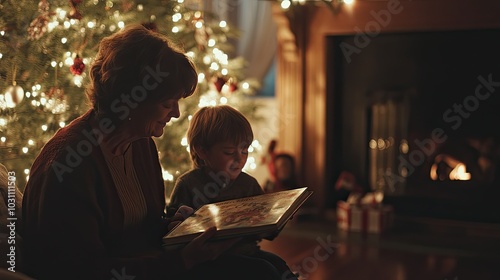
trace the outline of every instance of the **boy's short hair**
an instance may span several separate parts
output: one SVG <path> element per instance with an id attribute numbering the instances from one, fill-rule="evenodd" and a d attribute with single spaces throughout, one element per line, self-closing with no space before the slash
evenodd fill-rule
<path id="1" fill-rule="evenodd" d="M 217 106 L 200 108 L 193 116 L 190 122 L 187 134 L 187 138 L 189 145 L 191 158 L 195 168 L 201 167 L 205 165 L 203 161 L 199 156 L 195 147 L 200 147 L 204 149 L 210 149 L 214 144 L 222 142 L 230 142 L 236 145 L 243 143 L 250 145 L 253 140 L 253 132 L 250 124 L 244 115 L 233 107 L 226 105 L 221 105 Z"/>

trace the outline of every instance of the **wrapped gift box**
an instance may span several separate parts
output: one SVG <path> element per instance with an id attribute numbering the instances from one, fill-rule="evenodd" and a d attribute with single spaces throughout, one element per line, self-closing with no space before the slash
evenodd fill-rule
<path id="1" fill-rule="evenodd" d="M 393 223 L 394 215 L 393 207 L 389 205 L 380 205 L 376 207 L 368 207 L 367 222 L 367 232 L 374 233 L 380 233 L 392 227 Z"/>
<path id="2" fill-rule="evenodd" d="M 380 204 L 374 205 L 352 204 L 343 201 L 337 202 L 337 224 L 340 229 L 357 232 L 381 233 L 392 227 L 394 216 L 393 206 Z"/>

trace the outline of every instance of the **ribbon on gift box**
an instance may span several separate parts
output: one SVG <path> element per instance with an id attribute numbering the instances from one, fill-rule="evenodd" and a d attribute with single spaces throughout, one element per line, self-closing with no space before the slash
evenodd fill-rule
<path id="1" fill-rule="evenodd" d="M 392 227 L 393 219 L 393 208 L 389 205 L 373 205 L 351 204 L 340 200 L 337 204 L 337 222 L 338 228 L 345 230 L 357 232 L 382 233 L 384 231 Z"/>

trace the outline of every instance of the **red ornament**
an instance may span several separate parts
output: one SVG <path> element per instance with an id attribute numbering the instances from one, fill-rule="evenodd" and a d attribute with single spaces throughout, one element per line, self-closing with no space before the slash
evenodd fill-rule
<path id="1" fill-rule="evenodd" d="M 215 87 L 219 93 L 221 92 L 223 87 L 227 81 L 227 80 L 221 77 L 217 77 L 216 79 L 215 77 L 214 84 Z"/>
<path id="2" fill-rule="evenodd" d="M 80 75 L 84 72 L 85 68 L 85 64 L 83 63 L 83 59 L 81 58 L 77 55 L 72 66 L 70 66 L 70 70 L 73 75 Z"/>
<path id="3" fill-rule="evenodd" d="M 232 93 L 238 89 L 238 86 L 236 81 L 232 78 L 231 77 L 227 83 L 228 83 L 228 89 L 230 93 Z"/>

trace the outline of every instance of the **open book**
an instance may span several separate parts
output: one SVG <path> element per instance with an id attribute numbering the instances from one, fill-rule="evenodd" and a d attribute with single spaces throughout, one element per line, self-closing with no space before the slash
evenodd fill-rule
<path id="1" fill-rule="evenodd" d="M 292 216 L 312 193 L 306 187 L 238 199 L 230 200 L 204 205 L 163 237 L 163 241 L 165 245 L 169 245 L 187 243 L 205 231 L 209 227 L 215 226 L 218 230 L 212 240 L 245 236 L 256 236 L 256 238 L 264 238 L 278 233 Z"/>

